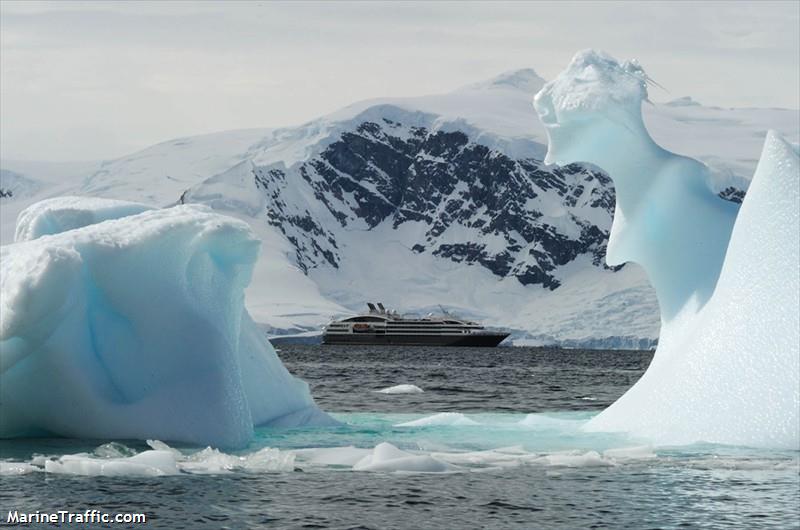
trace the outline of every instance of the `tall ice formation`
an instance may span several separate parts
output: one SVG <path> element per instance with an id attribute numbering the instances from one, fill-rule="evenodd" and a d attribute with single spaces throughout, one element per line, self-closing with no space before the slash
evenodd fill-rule
<path id="1" fill-rule="evenodd" d="M 770 131 L 753 182 L 737 217 L 736 206 L 715 196 L 707 186 L 707 170 L 701 162 L 663 150 L 651 139 L 642 120 L 641 104 L 647 97 L 648 78 L 636 61 L 620 63 L 602 52 L 588 50 L 577 53 L 568 68 L 536 94 L 534 104 L 549 137 L 548 163 L 592 162 L 607 171 L 615 182 L 617 201 L 606 261 L 613 266 L 630 260 L 643 266 L 656 290 L 661 310 L 662 326 L 659 346 L 647 372 L 625 395 L 589 423 L 587 429 L 631 432 L 662 444 L 707 442 L 800 449 L 800 273 L 798 212 L 800 208 L 798 150 Z"/>
<path id="2" fill-rule="evenodd" d="M 289 373 L 244 308 L 244 292 L 259 250 L 259 243 L 245 223 L 215 213 L 203 206 L 178 206 L 163 210 L 119 201 L 65 197 L 37 203 L 20 215 L 16 242 L 0 249 L 0 437 L 55 435 L 88 438 L 153 438 L 230 447 L 244 446 L 252 438 L 254 426 L 271 424 L 290 425 L 332 422 L 314 404 L 306 384 Z"/>

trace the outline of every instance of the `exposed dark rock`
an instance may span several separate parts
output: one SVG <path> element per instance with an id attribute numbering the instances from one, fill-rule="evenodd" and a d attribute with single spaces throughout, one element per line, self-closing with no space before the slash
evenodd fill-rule
<path id="1" fill-rule="evenodd" d="M 737 203 L 741 204 L 744 199 L 746 192 L 737 188 L 729 186 L 723 190 L 718 193 L 720 197 L 731 202 Z"/>
<path id="2" fill-rule="evenodd" d="M 395 120 L 384 118 L 381 123 L 366 121 L 339 136 L 318 155 L 291 168 L 310 189 L 318 205 L 312 209 L 297 210 L 299 205 L 287 206 L 287 187 L 299 185 L 283 169 L 255 168 L 256 185 L 267 194 L 267 221 L 280 229 L 295 248 L 298 266 L 305 271 L 318 266 L 338 267 L 341 258 L 333 224 L 347 230 L 370 230 L 387 221 L 395 228 L 407 222 L 421 222 L 428 226 L 420 241 L 412 246 L 413 252 L 430 254 L 464 264 L 484 267 L 499 277 L 515 276 L 522 284 L 538 284 L 554 290 L 559 285 L 555 270 L 582 255 L 589 255 L 593 264 L 602 268 L 615 198 L 612 182 L 604 173 L 576 164 L 552 168 L 535 159 L 515 159 L 471 140 L 464 132 L 431 131 L 420 127 L 408 127 Z"/>

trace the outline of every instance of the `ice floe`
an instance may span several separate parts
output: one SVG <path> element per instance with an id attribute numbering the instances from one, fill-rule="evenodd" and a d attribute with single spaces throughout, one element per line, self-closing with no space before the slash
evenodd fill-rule
<path id="1" fill-rule="evenodd" d="M 381 389 L 376 391 L 377 393 L 388 394 L 413 394 L 424 393 L 423 389 L 415 385 L 411 384 L 401 384 Z"/>

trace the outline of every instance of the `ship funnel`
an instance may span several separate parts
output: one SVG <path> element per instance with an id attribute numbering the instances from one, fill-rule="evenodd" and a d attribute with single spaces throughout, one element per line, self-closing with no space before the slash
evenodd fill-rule
<path id="1" fill-rule="evenodd" d="M 386 311 L 386 310 L 382 303 L 378 302 L 377 304 L 378 308 L 380 311 L 380 313 L 385 313 Z"/>
<path id="2" fill-rule="evenodd" d="M 376 313 L 378 312 L 374 304 L 370 302 L 367 303 L 370 313 Z"/>

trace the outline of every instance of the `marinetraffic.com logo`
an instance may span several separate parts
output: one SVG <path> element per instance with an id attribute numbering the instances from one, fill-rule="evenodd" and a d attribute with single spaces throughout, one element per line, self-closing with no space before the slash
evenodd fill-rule
<path id="1" fill-rule="evenodd" d="M 21 512 L 17 510 L 9 510 L 4 524 L 11 525 L 16 525 L 38 523 L 59 525 L 68 524 L 146 524 L 147 516 L 143 513 L 108 513 L 93 509 L 82 512 L 72 512 L 65 510 L 60 510 L 52 512 Z"/>

